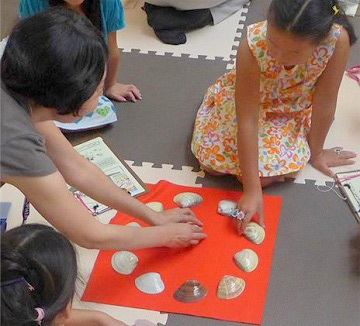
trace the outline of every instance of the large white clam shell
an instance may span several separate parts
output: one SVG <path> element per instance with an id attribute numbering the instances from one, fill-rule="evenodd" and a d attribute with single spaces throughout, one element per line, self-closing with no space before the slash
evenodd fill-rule
<path id="1" fill-rule="evenodd" d="M 258 255 L 253 250 L 249 249 L 243 249 L 234 255 L 234 259 L 237 266 L 242 270 L 246 272 L 251 272 L 256 269 L 256 268 L 258 264 Z"/>
<path id="2" fill-rule="evenodd" d="M 131 222 L 127 224 L 126 225 L 126 226 L 131 227 L 141 227 L 141 225 L 136 222 Z"/>
<path id="3" fill-rule="evenodd" d="M 152 273 L 147 273 L 142 275 L 135 279 L 135 284 L 138 289 L 143 292 L 149 294 L 157 294 L 162 292 L 165 288 L 165 286 L 163 282 L 159 273 L 150 272 Z"/>
<path id="4" fill-rule="evenodd" d="M 163 204 L 160 202 L 148 202 L 150 203 L 146 203 L 146 207 L 147 206 L 153 210 L 157 212 L 162 212 L 164 209 Z"/>
<path id="5" fill-rule="evenodd" d="M 231 216 L 232 212 L 237 208 L 237 203 L 233 201 L 227 200 L 221 200 L 218 204 L 218 213 L 225 216 Z"/>
<path id="6" fill-rule="evenodd" d="M 251 222 L 247 224 L 247 225 L 244 232 L 246 238 L 250 241 L 255 244 L 261 244 L 265 238 L 265 230 L 258 224 L 254 222 Z"/>
<path id="7" fill-rule="evenodd" d="M 244 291 L 245 287 L 245 282 L 243 279 L 233 276 L 229 275 L 225 275 L 220 281 L 217 290 L 217 294 L 218 298 L 223 299 L 232 299 L 237 297 Z"/>
<path id="8" fill-rule="evenodd" d="M 174 197 L 174 202 L 179 206 L 183 208 L 188 207 L 199 205 L 203 200 L 203 198 L 199 195 L 195 193 L 189 192 L 184 192 L 179 194 Z"/>
<path id="9" fill-rule="evenodd" d="M 128 275 L 132 273 L 136 267 L 138 262 L 139 261 L 137 256 L 133 253 L 128 251 L 119 251 L 114 254 L 111 261 L 113 269 L 117 272 L 121 274 Z"/>

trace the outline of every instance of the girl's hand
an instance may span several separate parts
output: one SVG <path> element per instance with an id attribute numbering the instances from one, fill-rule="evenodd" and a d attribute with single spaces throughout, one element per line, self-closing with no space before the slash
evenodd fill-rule
<path id="1" fill-rule="evenodd" d="M 108 98 L 121 102 L 131 101 L 134 102 L 139 99 L 141 100 L 142 98 L 141 94 L 139 90 L 136 86 L 132 85 L 128 85 L 119 83 L 115 83 L 114 85 L 106 89 L 105 94 Z"/>
<path id="2" fill-rule="evenodd" d="M 175 208 L 158 213 L 156 220 L 156 225 L 162 225 L 170 223 L 189 223 L 200 226 L 200 227 L 204 225 L 203 224 L 199 219 L 198 220 L 192 210 L 188 208 Z"/>
<path id="3" fill-rule="evenodd" d="M 334 172 L 329 167 L 334 167 L 346 165 L 350 165 L 355 163 L 355 161 L 350 159 L 357 157 L 355 153 L 350 151 L 343 151 L 341 147 L 334 147 L 334 148 L 322 150 L 317 156 L 311 157 L 310 162 L 313 167 L 329 177 L 334 177 Z"/>
<path id="4" fill-rule="evenodd" d="M 251 220 L 256 213 L 259 218 L 259 224 L 263 227 L 265 227 L 263 209 L 263 203 L 262 190 L 249 193 L 245 192 L 241 198 L 238 203 L 238 209 L 244 213 L 246 217 L 241 221 L 236 219 L 236 228 L 240 236 L 244 231 L 246 226 Z"/>
<path id="5" fill-rule="evenodd" d="M 162 226 L 166 228 L 167 240 L 165 243 L 166 247 L 174 248 L 178 248 L 185 247 L 192 245 L 196 245 L 203 239 L 207 237 L 207 235 L 203 231 L 202 227 L 195 225 L 187 223 L 172 223 Z"/>

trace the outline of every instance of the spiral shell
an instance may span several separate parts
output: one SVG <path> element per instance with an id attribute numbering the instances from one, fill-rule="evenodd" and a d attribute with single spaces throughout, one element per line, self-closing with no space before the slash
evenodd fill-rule
<path id="1" fill-rule="evenodd" d="M 234 259 L 237 266 L 242 270 L 246 272 L 251 272 L 256 269 L 256 268 L 258 264 L 258 258 L 257 253 L 250 249 L 243 249 L 234 255 Z"/>
<path id="2" fill-rule="evenodd" d="M 247 225 L 244 232 L 246 238 L 250 241 L 255 244 L 261 244 L 265 238 L 265 230 L 258 224 L 254 222 L 251 222 L 247 224 Z"/>

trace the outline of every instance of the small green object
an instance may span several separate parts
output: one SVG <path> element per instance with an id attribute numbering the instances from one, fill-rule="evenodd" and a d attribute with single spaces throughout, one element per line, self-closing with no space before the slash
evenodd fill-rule
<path id="1" fill-rule="evenodd" d="M 110 111 L 111 108 L 108 106 L 104 106 L 106 107 L 98 108 L 97 107 L 96 112 L 103 117 L 106 117 Z"/>

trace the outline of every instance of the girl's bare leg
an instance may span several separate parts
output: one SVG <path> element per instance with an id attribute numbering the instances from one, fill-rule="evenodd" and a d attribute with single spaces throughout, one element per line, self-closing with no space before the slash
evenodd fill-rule
<path id="1" fill-rule="evenodd" d="M 227 175 L 227 174 L 216 171 L 201 164 L 200 165 L 201 169 L 203 170 L 207 173 L 214 176 L 223 176 Z"/>
<path id="2" fill-rule="evenodd" d="M 263 188 L 267 187 L 276 182 L 279 182 L 283 180 L 283 176 L 275 176 L 271 177 L 261 177 L 260 180 L 262 189 Z M 237 176 L 238 181 L 241 183 L 242 183 L 242 178 L 241 176 Z"/>

